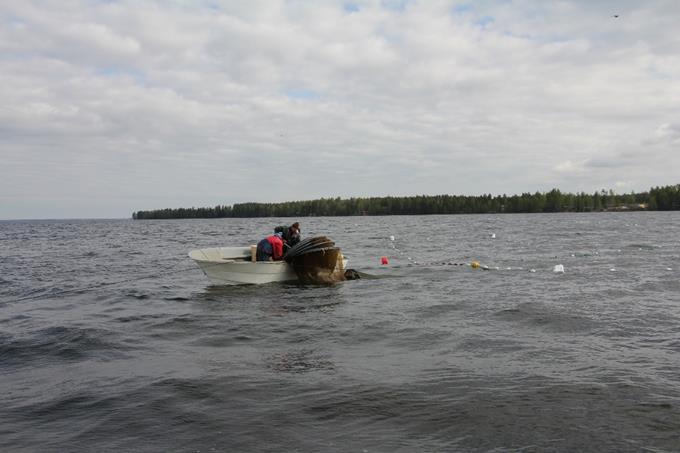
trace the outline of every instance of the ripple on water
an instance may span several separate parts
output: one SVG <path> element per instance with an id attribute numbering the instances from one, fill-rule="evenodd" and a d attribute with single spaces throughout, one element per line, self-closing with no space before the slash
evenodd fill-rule
<path id="1" fill-rule="evenodd" d="M 680 311 L 677 273 L 680 242 L 667 232 L 677 230 L 677 213 L 536 215 L 306 218 L 305 229 L 331 235 L 365 278 L 325 288 L 282 284 L 213 288 L 197 268 L 173 274 L 160 270 L 192 267 L 185 253 L 192 248 L 250 243 L 286 219 L 222 219 L 142 222 L 118 221 L 44 222 L 2 225 L 0 341 L 0 451 L 678 451 L 677 428 L 680 424 Z M 407 263 L 456 263 L 476 260 L 499 270 L 484 272 L 465 266 L 414 266 Z M 550 272 L 557 263 L 565 264 L 565 275 Z M 380 256 L 390 256 L 389 266 L 378 265 Z M 5 300 L 37 295 L 36 300 Z M 103 281 L 126 284 L 99 286 Z"/>
<path id="2" fill-rule="evenodd" d="M 121 342 L 118 335 L 107 329 L 83 328 L 78 327 L 56 326 L 21 335 L 5 335 L 0 346 L 0 357 L 4 366 L 23 367 L 41 365 L 47 363 L 70 361 L 75 362 L 87 359 L 104 360 L 122 357 L 132 348 Z"/>
<path id="3" fill-rule="evenodd" d="M 578 333 L 582 334 L 589 333 L 595 330 L 600 324 L 599 322 L 586 316 L 581 315 L 564 311 L 560 309 L 551 308 L 542 304 L 522 304 L 519 306 L 501 310 L 495 313 L 495 318 L 513 323 L 520 323 L 533 328 L 537 328 L 558 333 Z"/>

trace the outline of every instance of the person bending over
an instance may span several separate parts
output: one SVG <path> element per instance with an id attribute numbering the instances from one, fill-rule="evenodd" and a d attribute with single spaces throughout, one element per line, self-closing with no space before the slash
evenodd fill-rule
<path id="1" fill-rule="evenodd" d="M 278 261 L 282 259 L 283 255 L 283 246 L 282 233 L 278 232 L 263 239 L 257 244 L 257 250 L 256 255 L 257 261 Z"/>

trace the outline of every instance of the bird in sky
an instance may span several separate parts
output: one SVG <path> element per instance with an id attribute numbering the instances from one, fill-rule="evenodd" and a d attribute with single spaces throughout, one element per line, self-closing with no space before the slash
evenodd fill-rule
<path id="1" fill-rule="evenodd" d="M 620 17 L 619 16 L 618 14 L 615 14 L 611 17 L 616 18 Z"/>

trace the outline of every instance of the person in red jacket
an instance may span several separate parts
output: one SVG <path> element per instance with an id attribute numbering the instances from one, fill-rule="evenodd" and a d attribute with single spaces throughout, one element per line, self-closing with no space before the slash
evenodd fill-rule
<path id="1" fill-rule="evenodd" d="M 262 240 L 257 244 L 257 261 L 278 261 L 282 259 L 283 255 L 283 246 L 282 233 L 277 232 L 273 235 L 269 236 Z"/>

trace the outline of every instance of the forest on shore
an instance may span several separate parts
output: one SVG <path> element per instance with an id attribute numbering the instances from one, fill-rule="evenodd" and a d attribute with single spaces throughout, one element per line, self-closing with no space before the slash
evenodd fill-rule
<path id="1" fill-rule="evenodd" d="M 273 203 L 263 203 L 251 202 L 211 207 L 171 208 L 134 212 L 131 218 L 140 220 L 145 219 L 225 218 L 275 217 L 330 216 L 389 215 L 470 214 L 495 213 L 597 212 L 602 211 L 623 211 L 646 210 L 655 211 L 680 210 L 680 184 L 651 188 L 648 192 L 621 194 L 603 190 L 592 194 L 582 193 L 564 193 L 557 189 L 546 192 L 524 193 L 520 195 L 489 195 L 472 196 L 450 195 L 354 198 L 323 198 L 314 200 Z"/>

